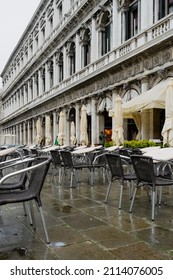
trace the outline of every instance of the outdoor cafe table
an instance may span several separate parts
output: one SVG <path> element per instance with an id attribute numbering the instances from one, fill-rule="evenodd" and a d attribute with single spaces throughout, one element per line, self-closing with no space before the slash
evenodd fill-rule
<path id="1" fill-rule="evenodd" d="M 117 150 L 122 148 L 124 146 L 113 146 L 105 148 L 105 150 L 109 152 Z"/>
<path id="2" fill-rule="evenodd" d="M 162 148 L 156 148 L 152 147 L 151 149 L 148 149 L 145 153 L 143 148 L 142 152 L 143 151 L 144 153 L 143 154 L 144 156 L 148 156 L 153 158 L 153 160 L 158 161 L 169 161 L 173 160 L 173 149 L 172 147 Z"/>
<path id="3" fill-rule="evenodd" d="M 60 146 L 54 145 L 52 146 L 51 146 L 38 150 L 42 153 L 48 153 L 53 150 L 62 149 L 68 146 L 63 145 L 65 146 Z"/>
<path id="4" fill-rule="evenodd" d="M 91 147 L 87 147 L 82 149 L 83 148 L 75 150 L 70 153 L 75 154 L 83 154 L 94 151 L 98 149 L 102 148 L 102 145 L 98 146 L 94 147 L 96 146 Z"/>
<path id="5" fill-rule="evenodd" d="M 0 150 L 0 157 L 3 156 L 7 155 L 14 152 L 16 149 L 15 147 L 10 147 L 12 148 L 8 148 L 6 149 Z"/>

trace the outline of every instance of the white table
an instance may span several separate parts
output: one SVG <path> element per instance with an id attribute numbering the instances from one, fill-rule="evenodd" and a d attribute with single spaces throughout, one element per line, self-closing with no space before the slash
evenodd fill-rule
<path id="1" fill-rule="evenodd" d="M 6 149 L 0 150 L 0 156 L 8 155 L 9 154 L 15 151 L 17 149 L 14 147 L 10 147 L 12 148 L 8 148 Z"/>
<path id="2" fill-rule="evenodd" d="M 83 148 L 76 150 L 72 151 L 72 154 L 83 154 L 94 151 L 101 148 L 102 146 L 101 144 L 100 146 L 96 146 L 95 148 L 95 146 L 91 147 L 87 147 L 82 149 Z"/>
<path id="3" fill-rule="evenodd" d="M 106 151 L 113 151 L 119 149 L 120 149 L 124 146 L 113 146 L 105 148 Z"/>
<path id="4" fill-rule="evenodd" d="M 173 160 L 173 148 L 169 147 L 170 148 L 165 148 L 151 149 L 146 152 L 142 155 L 147 156 L 154 158 L 153 159 L 153 160 L 160 161 L 166 161 Z"/>

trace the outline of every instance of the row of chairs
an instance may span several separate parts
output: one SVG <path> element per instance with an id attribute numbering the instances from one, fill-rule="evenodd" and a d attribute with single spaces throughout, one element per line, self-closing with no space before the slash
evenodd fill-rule
<path id="1" fill-rule="evenodd" d="M 131 166 L 128 168 L 128 172 L 124 173 L 123 162 L 123 158 L 121 154 L 106 154 L 106 157 L 111 175 L 109 184 L 106 196 L 105 202 L 107 202 L 111 187 L 114 180 L 119 180 L 121 184 L 120 196 L 119 201 L 119 209 L 121 209 L 122 199 L 123 190 L 125 181 L 129 181 L 131 183 L 135 182 L 135 188 L 133 188 L 133 183 L 130 192 L 130 196 L 131 202 L 129 212 L 132 213 L 134 203 L 137 190 L 141 187 L 147 187 L 147 193 L 150 194 L 149 197 L 151 200 L 152 209 L 151 214 L 151 220 L 154 221 L 155 219 L 155 207 L 157 204 L 161 207 L 162 187 L 169 186 L 173 186 L 172 169 L 172 162 L 167 162 L 155 163 L 152 158 L 143 155 L 135 154 L 126 154 L 126 159 Z M 157 200 L 158 192 L 160 194 L 158 202 Z M 167 172 L 162 172 L 165 171 L 167 170 Z"/>
<path id="2" fill-rule="evenodd" d="M 61 151 L 57 150 L 51 151 L 52 160 L 55 167 L 58 167 L 59 171 L 59 183 L 63 182 L 62 181 L 62 176 L 60 176 L 63 170 L 69 169 L 71 173 L 70 178 L 70 187 L 72 187 L 73 179 L 74 174 L 77 173 L 84 168 L 88 169 L 90 173 L 90 183 L 93 187 L 94 179 L 94 173 L 96 169 L 102 168 L 106 174 L 109 182 L 105 198 L 105 203 L 107 203 L 110 195 L 110 191 L 112 186 L 112 181 L 118 180 L 120 183 L 119 209 L 123 208 L 122 207 L 122 198 L 124 186 L 126 182 L 129 182 L 129 188 L 130 200 L 131 200 L 129 212 L 132 213 L 134 203 L 136 195 L 137 190 L 142 186 L 147 188 L 147 193 L 152 205 L 151 218 L 153 222 L 155 219 L 155 207 L 157 204 L 161 207 L 162 191 L 162 187 L 169 186 L 173 185 L 172 170 L 172 162 L 163 162 L 155 163 L 152 158 L 144 156 L 140 150 L 138 149 L 131 151 L 127 149 L 120 149 L 114 152 L 109 153 L 104 150 L 95 152 L 88 153 L 84 156 L 76 156 L 69 151 Z M 80 179 L 76 176 L 77 181 Z M 159 194 L 159 200 L 158 197 L 158 192 Z"/>
<path id="3" fill-rule="evenodd" d="M 58 183 L 60 184 L 62 183 L 62 179 L 64 172 L 65 171 L 69 170 L 70 172 L 70 187 L 74 186 L 73 185 L 73 178 L 75 177 L 77 184 L 81 181 L 79 177 L 80 173 L 83 169 L 86 169 L 89 173 L 90 185 L 93 186 L 94 182 L 94 178 L 95 170 L 101 169 L 104 170 L 103 174 L 105 174 L 107 164 L 104 152 L 100 152 L 100 151 L 88 153 L 86 155 L 80 154 L 72 154 L 70 151 L 66 150 L 51 150 L 50 152 L 52 159 L 53 164 L 55 168 L 54 170 L 58 169 L 59 178 Z M 53 177 L 55 175 L 54 171 L 53 173 Z"/>

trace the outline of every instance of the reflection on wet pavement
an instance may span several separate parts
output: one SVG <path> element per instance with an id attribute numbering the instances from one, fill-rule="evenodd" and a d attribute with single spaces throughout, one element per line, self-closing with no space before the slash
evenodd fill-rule
<path id="1" fill-rule="evenodd" d="M 141 259 L 173 259 L 173 199 L 173 189 L 163 192 L 163 202 L 161 207 L 156 209 L 156 218 L 155 222 L 151 222 L 150 218 L 151 214 L 151 206 L 146 193 L 144 190 L 139 191 L 136 198 L 133 213 L 129 213 L 130 200 L 129 199 L 129 191 L 126 186 L 123 193 L 123 206 L 122 210 L 118 210 L 118 202 L 120 186 L 117 182 L 113 184 L 111 191 L 110 198 L 107 204 L 104 203 L 108 182 L 96 181 L 93 188 L 88 183 L 87 173 L 82 176 L 83 180 L 81 184 L 75 188 L 69 189 L 69 182 L 66 176 L 62 186 L 58 185 L 58 176 L 52 181 L 51 169 L 43 188 L 42 195 L 42 199 L 46 222 L 51 244 L 46 244 L 41 221 L 35 205 L 34 206 L 36 225 L 36 230 L 29 224 L 27 216 L 24 215 L 23 206 L 19 204 L 0 207 L 0 260 L 61 260 L 66 259 L 70 260 L 85 259 L 92 260 Z"/>

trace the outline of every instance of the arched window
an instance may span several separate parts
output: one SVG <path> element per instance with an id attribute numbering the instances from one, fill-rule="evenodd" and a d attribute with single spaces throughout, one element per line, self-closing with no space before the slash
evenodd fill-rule
<path id="1" fill-rule="evenodd" d="M 169 14 L 173 12 L 173 0 L 159 0 L 159 9 L 158 13 L 159 15 L 159 19 L 160 19 Z"/>
<path id="2" fill-rule="evenodd" d="M 126 14 L 126 39 L 128 39 L 136 35 L 139 31 L 139 12 L 138 1 L 130 1 L 129 6 L 129 8 Z"/>
<path id="3" fill-rule="evenodd" d="M 54 78 L 53 80 L 54 76 L 54 70 L 53 61 L 51 61 L 53 60 L 49 61 L 48 65 L 48 69 L 50 82 L 50 88 L 52 88 L 54 83 Z"/>
<path id="4" fill-rule="evenodd" d="M 105 11 L 103 15 L 101 21 L 101 27 L 100 25 L 101 29 L 101 55 L 103 55 L 110 51 L 111 47 L 111 28 L 110 19 L 110 15 L 109 11 Z"/>
<path id="5" fill-rule="evenodd" d="M 82 53 L 83 57 L 83 65 L 84 67 L 88 65 L 90 63 L 91 47 L 90 36 L 90 32 L 89 28 L 85 30 L 83 38 L 83 47 L 82 45 L 83 51 Z"/>
<path id="6" fill-rule="evenodd" d="M 73 75 L 75 73 L 76 69 L 75 65 L 76 55 L 76 51 L 75 44 L 76 43 L 72 42 L 70 48 L 69 56 L 70 60 L 70 75 Z"/>
<path id="7" fill-rule="evenodd" d="M 42 90 L 44 93 L 46 89 L 45 76 L 45 67 L 44 65 L 41 69 L 41 73 L 42 85 Z M 42 93 L 41 92 L 41 94 L 42 94 Z"/>
<path id="8" fill-rule="evenodd" d="M 64 77 L 64 62 L 63 53 L 61 52 L 59 56 L 59 59 L 58 63 L 59 67 L 59 82 L 63 81 Z"/>

